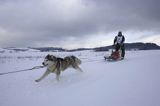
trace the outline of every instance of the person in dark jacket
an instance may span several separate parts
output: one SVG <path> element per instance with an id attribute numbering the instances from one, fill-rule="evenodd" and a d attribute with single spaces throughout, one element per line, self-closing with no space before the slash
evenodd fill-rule
<path id="1" fill-rule="evenodd" d="M 116 50 L 116 51 L 121 50 L 122 51 L 121 56 L 122 60 L 124 58 L 125 54 L 125 47 L 124 46 L 125 38 L 122 34 L 122 32 L 118 32 L 118 35 L 115 37 L 114 42 L 114 46 Z"/>

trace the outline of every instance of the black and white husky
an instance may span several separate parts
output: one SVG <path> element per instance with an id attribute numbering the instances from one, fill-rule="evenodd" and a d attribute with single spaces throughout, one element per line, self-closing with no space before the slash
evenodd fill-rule
<path id="1" fill-rule="evenodd" d="M 51 73 L 55 73 L 56 75 L 56 79 L 58 80 L 60 79 L 60 75 L 61 71 L 63 71 L 68 68 L 70 67 L 78 70 L 82 72 L 83 72 L 81 68 L 78 66 L 81 64 L 81 60 L 74 56 L 68 56 L 64 58 L 61 58 L 51 55 L 48 54 L 45 58 L 43 63 L 42 64 L 47 67 L 47 68 L 46 72 L 38 79 L 34 81 L 38 82 L 41 81 L 41 80 L 47 76 L 47 75 Z"/>

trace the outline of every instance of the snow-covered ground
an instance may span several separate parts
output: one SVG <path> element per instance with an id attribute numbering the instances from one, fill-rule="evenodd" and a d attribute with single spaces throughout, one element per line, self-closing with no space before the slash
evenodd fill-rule
<path id="1" fill-rule="evenodd" d="M 82 51 L 76 52 L 49 52 L 52 54 L 62 57 L 70 55 L 75 55 L 79 57 L 82 61 L 81 67 L 84 72 L 82 73 L 72 69 L 68 69 L 61 74 L 60 80 L 58 83 L 55 79 L 55 75 L 51 74 L 43 80 L 37 84 L 34 80 L 40 77 L 44 73 L 45 69 L 40 69 L 12 74 L 2 75 L 0 77 L 0 106 L 160 106 L 160 51 L 156 50 L 151 50 L 149 51 L 126 51 L 126 57 L 123 61 L 111 62 L 104 61 L 103 56 L 107 53 L 105 52 Z M 28 51 L 26 52 L 0 53 L 0 73 L 5 72 L 21 70 L 31 68 L 35 66 L 41 65 L 43 58 L 49 53 L 43 52 L 34 52 Z"/>

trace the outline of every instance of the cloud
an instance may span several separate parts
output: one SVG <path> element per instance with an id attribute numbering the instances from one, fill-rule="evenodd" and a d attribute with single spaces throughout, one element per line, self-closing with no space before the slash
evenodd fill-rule
<path id="1" fill-rule="evenodd" d="M 77 45 L 73 47 L 80 47 L 96 46 L 96 43 L 103 39 L 110 38 L 108 43 L 102 43 L 103 44 L 109 44 L 110 41 L 117 33 L 120 30 L 127 34 L 128 39 L 134 39 L 130 32 L 135 32 L 135 38 L 139 38 L 139 34 L 143 34 L 137 32 L 143 32 L 148 33 L 153 32 L 159 36 L 160 30 L 160 13 L 159 15 L 160 8 L 158 5 L 160 4 L 159 0 L 133 0 L 135 1 L 121 0 L 117 1 L 117 0 L 73 0 L 29 0 L 26 1 L 22 0 L 0 0 L 0 11 L 1 15 L 0 20 L 0 37 L 2 38 L 0 44 L 2 47 L 9 46 L 20 46 L 24 47 L 33 46 L 55 46 L 70 47 L 74 44 Z M 97 43 L 97 47 L 101 44 Z M 92 38 L 92 42 L 90 42 Z M 94 42 L 94 44 L 90 43 Z"/>

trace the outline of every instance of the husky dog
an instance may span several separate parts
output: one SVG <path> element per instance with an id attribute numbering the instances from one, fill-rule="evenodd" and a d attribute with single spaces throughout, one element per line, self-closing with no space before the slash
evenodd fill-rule
<path id="1" fill-rule="evenodd" d="M 46 72 L 38 79 L 34 81 L 38 82 L 41 81 L 41 80 L 47 76 L 47 75 L 51 73 L 55 73 L 56 74 L 56 78 L 59 82 L 60 76 L 61 71 L 63 71 L 70 67 L 71 67 L 80 71 L 81 72 L 83 72 L 81 68 L 78 66 L 81 64 L 81 60 L 74 56 L 68 56 L 64 58 L 61 58 L 48 54 L 45 58 L 43 63 L 42 64 L 47 67 L 47 68 Z"/>

